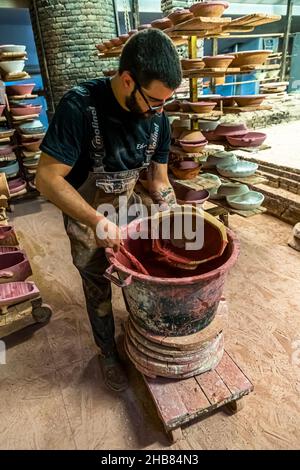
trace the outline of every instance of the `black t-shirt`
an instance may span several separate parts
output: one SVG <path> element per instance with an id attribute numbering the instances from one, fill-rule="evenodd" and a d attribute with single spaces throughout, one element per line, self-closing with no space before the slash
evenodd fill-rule
<path id="1" fill-rule="evenodd" d="M 146 119 L 138 119 L 131 113 L 123 109 L 114 96 L 109 78 L 102 78 L 89 81 L 75 87 L 65 94 L 58 106 L 40 148 L 44 152 L 61 162 L 73 168 L 66 178 L 76 189 L 84 182 L 92 168 L 92 160 L 90 156 L 91 142 L 94 136 L 94 132 L 87 114 L 87 106 L 93 106 L 101 115 L 101 127 L 105 149 L 104 167 L 107 172 L 119 171 L 137 168 L 143 165 L 151 131 L 152 118 Z M 167 163 L 170 143 L 170 126 L 165 113 L 155 114 L 155 121 L 159 126 L 159 132 L 158 143 L 152 160 L 158 163 Z"/>

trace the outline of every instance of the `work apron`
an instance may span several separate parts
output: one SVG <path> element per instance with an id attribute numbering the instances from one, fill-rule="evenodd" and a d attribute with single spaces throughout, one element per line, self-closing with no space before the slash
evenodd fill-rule
<path id="1" fill-rule="evenodd" d="M 64 214 L 64 222 L 66 231 L 70 240 L 73 262 L 79 271 L 82 279 L 87 308 L 91 323 L 95 340 L 104 355 L 110 355 L 114 336 L 114 324 L 112 312 L 110 283 L 103 275 L 108 266 L 104 249 L 97 246 L 94 233 L 91 228 Z M 135 185 L 138 179 L 140 172 L 148 167 L 155 152 L 158 140 L 157 131 L 158 126 L 155 122 L 155 116 L 152 120 L 149 143 L 146 149 L 144 162 L 142 166 L 135 169 L 116 172 L 109 172 L 105 171 L 103 162 L 106 155 L 104 146 L 102 117 L 95 107 L 87 106 L 87 116 L 91 126 L 93 137 L 90 142 L 89 155 L 92 165 L 92 170 L 85 181 L 78 190 L 79 193 L 88 204 L 98 211 L 100 205 L 113 204 L 117 214 L 121 211 L 120 202 L 127 203 L 133 195 Z"/>

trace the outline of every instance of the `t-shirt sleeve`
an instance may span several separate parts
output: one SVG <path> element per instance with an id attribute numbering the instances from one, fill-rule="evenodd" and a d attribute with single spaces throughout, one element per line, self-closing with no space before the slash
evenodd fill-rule
<path id="1" fill-rule="evenodd" d="M 160 129 L 159 143 L 155 153 L 152 158 L 152 160 L 158 163 L 165 164 L 168 162 L 170 148 L 171 140 L 171 135 L 170 124 L 167 116 L 163 113 L 161 119 L 162 117 L 162 121 Z"/>
<path id="2" fill-rule="evenodd" d="M 61 100 L 50 123 L 49 127 L 40 147 L 41 150 L 50 156 L 67 165 L 74 166 L 82 151 L 83 142 L 85 133 L 85 119 L 84 110 L 74 93 L 71 91 L 66 94 Z"/>

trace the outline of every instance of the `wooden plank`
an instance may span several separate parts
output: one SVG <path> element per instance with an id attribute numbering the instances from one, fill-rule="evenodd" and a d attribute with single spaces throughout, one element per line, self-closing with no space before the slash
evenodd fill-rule
<path id="1" fill-rule="evenodd" d="M 195 17 L 181 23 L 165 30 L 163 31 L 167 34 L 171 34 L 172 32 L 179 31 L 183 34 L 188 34 L 193 33 L 197 31 L 204 31 L 213 30 L 227 24 L 231 22 L 231 18 L 227 17 L 219 18 L 199 17 Z"/>
<path id="2" fill-rule="evenodd" d="M 196 412 L 200 409 L 206 408 L 210 406 L 210 403 L 200 387 L 195 377 L 191 377 L 193 378 L 187 379 L 179 380 L 174 383 L 177 392 L 180 397 L 182 402 L 186 408 L 189 414 L 192 414 Z"/>
<path id="3" fill-rule="evenodd" d="M 156 407 L 159 415 L 163 421 L 165 425 L 169 426 L 176 420 L 180 420 L 184 417 L 190 415 L 178 392 L 175 385 L 175 381 L 161 378 L 152 379 L 148 377 L 145 381 L 154 401 Z"/>
<path id="4" fill-rule="evenodd" d="M 254 210 L 244 211 L 235 209 L 228 205 L 225 199 L 221 199 L 216 200 L 211 200 L 214 204 L 223 208 L 230 214 L 236 214 L 246 218 L 259 214 L 265 213 L 267 210 L 266 208 L 261 206 L 258 208 Z"/>
<path id="5" fill-rule="evenodd" d="M 210 113 L 202 113 L 186 112 L 182 112 L 178 111 L 172 112 L 170 111 L 165 113 L 169 116 L 175 116 L 184 118 L 195 119 L 206 119 L 215 117 L 219 117 L 223 115 L 224 114 L 220 111 L 213 111 Z"/>
<path id="6" fill-rule="evenodd" d="M 253 389 L 253 385 L 233 360 L 225 351 L 222 360 L 218 365 L 215 370 L 219 375 L 230 391 L 234 394 L 239 392 L 248 391 Z"/>
<path id="7" fill-rule="evenodd" d="M 213 370 L 197 376 L 195 378 L 211 405 L 216 405 L 219 403 L 230 399 L 231 395 L 232 395 L 229 389 L 215 370 Z"/>
<path id="8" fill-rule="evenodd" d="M 31 94 L 26 94 L 24 95 L 8 95 L 8 99 L 11 100 L 19 100 L 34 99 L 38 98 L 38 96 L 37 94 L 29 95 Z"/>
<path id="9" fill-rule="evenodd" d="M 39 116 L 39 114 L 30 114 L 32 115 L 20 116 L 12 116 L 13 121 L 17 122 L 22 121 L 33 120 L 38 118 Z"/>
<path id="10" fill-rule="evenodd" d="M 247 112 L 253 112 L 267 110 L 271 110 L 274 108 L 270 105 L 260 105 L 258 106 L 247 106 L 241 107 L 237 106 L 227 107 L 223 107 L 223 110 L 224 114 L 229 113 L 234 113 L 232 114 Z"/>

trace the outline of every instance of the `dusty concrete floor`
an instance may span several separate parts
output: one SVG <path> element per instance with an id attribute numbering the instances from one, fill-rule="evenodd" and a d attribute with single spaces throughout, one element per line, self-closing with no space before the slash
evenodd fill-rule
<path id="1" fill-rule="evenodd" d="M 0 366 L 0 414 L 1 418 L 0 449 L 162 449 L 168 447 L 168 442 L 149 396 L 139 375 L 130 367 L 130 389 L 122 395 L 113 395 L 104 388 L 97 360 L 97 350 L 94 345 L 85 309 L 80 279 L 71 262 L 68 240 L 64 234 L 61 216 L 58 210 L 50 204 L 36 201 L 16 206 L 15 223 L 23 245 L 30 257 L 36 281 L 46 302 L 52 305 L 54 314 L 49 324 L 35 331 L 29 327 L 8 340 L 7 365 Z M 220 412 L 184 428 L 184 440 L 174 445 L 174 449 L 296 449 L 300 447 L 300 406 L 299 402 L 300 384 L 300 254 L 287 246 L 291 227 L 269 216 L 263 215 L 248 219 L 232 216 L 229 222 L 241 240 L 241 255 L 227 281 L 226 294 L 230 308 L 229 329 L 226 334 L 226 348 L 255 384 L 255 391 L 245 399 L 245 408 L 232 418 Z M 114 289 L 114 307 L 118 325 L 125 312 L 120 292 Z"/>

